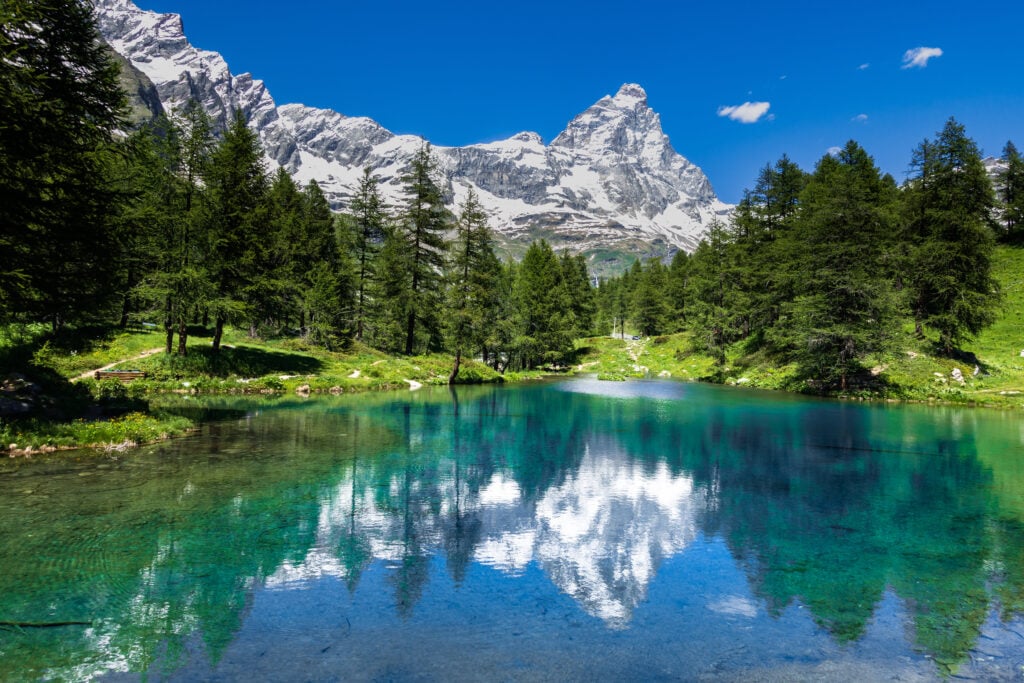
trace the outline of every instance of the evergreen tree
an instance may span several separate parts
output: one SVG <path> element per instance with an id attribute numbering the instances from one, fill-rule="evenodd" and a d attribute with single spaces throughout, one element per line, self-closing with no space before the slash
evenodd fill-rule
<path id="1" fill-rule="evenodd" d="M 448 304 L 446 308 L 446 329 L 449 347 L 455 354 L 453 368 L 449 377 L 449 384 L 454 384 L 458 376 L 463 353 L 483 347 L 494 318 L 493 312 L 496 308 L 496 281 L 501 267 L 493 251 L 493 240 L 484 212 L 471 189 L 462 207 L 456 226 L 456 237 L 448 267 Z"/>
<path id="2" fill-rule="evenodd" d="M 562 253 L 561 261 L 562 275 L 569 298 L 575 326 L 572 332 L 574 338 L 589 336 L 594 325 L 594 319 L 596 312 L 596 302 L 585 258 L 581 255 L 572 256 L 566 251 Z"/>
<path id="3" fill-rule="evenodd" d="M 346 344 L 351 340 L 353 316 L 354 280 L 354 264 L 344 245 L 339 242 L 336 226 L 336 221 L 326 197 L 316 181 L 311 181 L 302 194 L 303 224 L 304 229 L 303 240 L 305 247 L 301 256 L 301 264 L 305 274 L 302 283 L 306 296 L 308 316 L 310 327 L 308 331 L 314 342 L 330 347 L 336 339 Z"/>
<path id="4" fill-rule="evenodd" d="M 513 364 L 516 369 L 532 369 L 542 364 L 563 361 L 572 351 L 574 322 L 569 299 L 558 258 L 545 240 L 530 245 L 518 269 L 514 294 L 515 302 L 516 336 L 512 343 Z"/>
<path id="5" fill-rule="evenodd" d="M 399 235 L 408 254 L 408 287 L 407 308 L 404 312 L 405 322 L 405 354 L 410 355 L 418 348 L 436 349 L 439 344 L 438 315 L 440 307 L 441 278 L 446 246 L 444 236 L 450 225 L 450 213 L 445 207 L 441 191 L 434 179 L 436 165 L 428 144 L 424 144 L 413 158 L 410 171 L 403 179 L 405 185 L 406 205 Z M 417 326 L 421 328 L 421 342 L 417 337 Z"/>
<path id="6" fill-rule="evenodd" d="M 714 220 L 709 226 L 706 234 L 689 260 L 686 298 L 688 303 L 690 329 L 699 346 L 711 353 L 720 369 L 725 366 L 725 346 L 733 337 L 731 305 L 735 283 L 729 281 L 728 273 L 729 255 L 728 231 L 720 221 Z"/>
<path id="7" fill-rule="evenodd" d="M 204 266 L 202 249 L 195 238 L 194 217 L 190 207 L 199 190 L 200 166 L 204 161 L 197 158 L 187 161 L 185 146 L 192 136 L 192 129 L 182 127 L 182 123 L 162 116 L 151 125 L 143 127 L 129 139 L 130 154 L 126 174 L 129 185 L 121 218 L 122 245 L 126 253 L 126 287 L 130 287 L 128 296 L 137 297 L 142 310 L 162 317 L 166 339 L 165 351 L 171 354 L 175 331 L 179 334 L 178 354 L 186 354 L 188 322 L 200 311 L 211 294 Z"/>
<path id="8" fill-rule="evenodd" d="M 213 350 L 219 350 L 225 324 L 230 321 L 241 321 L 247 318 L 254 295 L 260 290 L 254 286 L 262 260 L 261 245 L 267 243 L 265 234 L 267 181 L 257 137 L 247 126 L 240 109 L 211 156 L 206 178 L 207 198 L 205 205 L 204 223 L 209 271 L 214 293 L 207 307 L 215 322 Z"/>
<path id="9" fill-rule="evenodd" d="M 482 352 L 483 361 L 490 364 L 494 369 L 503 373 L 513 359 L 514 341 L 517 337 L 516 303 L 515 294 L 518 277 L 518 264 L 512 259 L 500 265 L 496 275 L 494 295 L 495 307 L 491 312 L 489 321 L 485 326 L 486 335 L 483 341 Z"/>
<path id="10" fill-rule="evenodd" d="M 254 325 L 262 324 L 286 328 L 294 321 L 303 335 L 306 327 L 305 294 L 311 278 L 313 265 L 305 255 L 308 250 L 303 198 L 299 187 L 284 168 L 279 168 L 269 186 L 266 197 L 266 219 L 264 235 L 254 250 L 258 275 L 247 290 Z"/>
<path id="11" fill-rule="evenodd" d="M 634 324 L 639 333 L 646 336 L 658 335 L 666 331 L 669 314 L 668 285 L 668 270 L 656 257 L 648 260 L 647 267 L 640 270 L 637 283 L 634 289 L 632 307 Z"/>
<path id="12" fill-rule="evenodd" d="M 56 327 L 79 313 L 97 312 L 116 294 L 117 250 L 114 240 L 112 220 L 119 200 L 109 178 L 110 153 L 114 132 L 120 127 L 124 96 L 118 85 L 118 68 L 96 34 L 91 4 L 73 0 L 49 0 L 45 2 L 5 2 L 0 5 L 0 239 L 0 318 L 25 313 L 48 320 Z"/>
<path id="13" fill-rule="evenodd" d="M 686 251 L 679 250 L 674 254 L 667 273 L 667 287 L 669 314 L 669 331 L 674 332 L 683 329 L 687 319 L 686 292 L 688 278 L 689 256 Z"/>
<path id="14" fill-rule="evenodd" d="M 785 240 L 799 207 L 799 196 L 807 181 L 807 175 L 785 155 L 773 166 L 765 166 L 760 173 L 753 190 L 745 193 L 733 216 L 730 239 L 730 276 L 736 284 L 734 317 L 741 337 L 763 333 L 778 317 L 782 303 L 792 298 L 795 281 L 793 270 L 801 265 L 792 261 L 789 245 Z"/>
<path id="15" fill-rule="evenodd" d="M 888 236 L 893 232 L 896 185 L 887 177 L 883 178 L 868 153 L 851 140 L 837 156 L 827 155 L 820 160 L 800 199 L 801 211 L 794 224 L 790 248 L 794 262 L 800 264 L 793 301 L 783 305 L 783 315 L 774 329 L 775 337 L 783 342 L 808 378 L 847 389 L 849 378 L 860 370 L 863 359 L 888 347 L 897 310 L 892 282 L 882 265 Z"/>
<path id="16" fill-rule="evenodd" d="M 911 181 L 907 195 L 909 214 L 908 241 L 913 244 L 908 275 L 912 289 L 913 309 L 918 324 L 937 330 L 941 346 L 947 354 L 965 339 L 976 334 L 994 321 L 999 298 L 998 283 L 991 277 L 994 240 L 991 218 L 994 206 L 994 195 L 976 144 L 966 134 L 962 125 L 951 118 L 934 142 L 926 140 L 915 150 L 914 162 L 918 173 Z"/>
<path id="17" fill-rule="evenodd" d="M 399 225 L 386 225 L 382 246 L 374 265 L 374 279 L 368 286 L 367 301 L 372 302 L 365 312 L 367 321 L 365 330 L 369 344 L 375 348 L 394 353 L 400 353 L 405 349 L 407 316 L 412 307 L 412 299 L 410 287 L 412 263 L 406 234 Z"/>
<path id="18" fill-rule="evenodd" d="M 382 246 L 384 238 L 386 217 L 378 191 L 376 178 L 371 174 L 371 170 L 368 166 L 364 171 L 357 191 L 350 208 L 354 223 L 352 227 L 351 246 L 353 257 L 356 263 L 355 281 L 356 295 L 354 319 L 355 335 L 356 340 L 362 341 L 369 307 L 368 297 L 374 277 L 375 258 Z"/>
<path id="19" fill-rule="evenodd" d="M 1001 216 L 1004 228 L 1004 237 L 1006 241 L 1017 244 L 1024 242 L 1024 161 L 1012 141 L 1008 141 L 1003 151 L 1003 159 L 1006 164 L 1006 169 L 999 174 L 999 193 L 1002 204 Z"/>

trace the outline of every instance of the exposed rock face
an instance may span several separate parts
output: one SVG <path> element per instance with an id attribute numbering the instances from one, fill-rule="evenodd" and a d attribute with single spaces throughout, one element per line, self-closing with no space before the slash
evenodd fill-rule
<path id="1" fill-rule="evenodd" d="M 121 69 L 119 81 L 122 88 L 127 93 L 127 124 L 133 128 L 138 127 L 147 122 L 153 121 L 159 114 L 163 113 L 163 107 L 158 93 L 154 85 L 146 75 L 134 67 L 130 61 L 111 49 L 111 53 Z"/>
<path id="2" fill-rule="evenodd" d="M 511 251 L 520 251 L 532 238 L 545 237 L 555 246 L 599 256 L 593 265 L 597 271 L 622 267 L 625 254 L 666 255 L 677 249 L 692 250 L 712 218 L 727 215 L 731 207 L 718 201 L 703 171 L 678 154 L 672 147 L 641 86 L 626 83 L 614 96 L 605 96 L 574 119 L 548 146 L 536 133 L 524 132 L 502 141 L 455 148 L 434 147 L 452 202 L 459 202 L 472 187 Z M 218 126 L 224 126 L 236 107 L 242 110 L 259 136 L 271 169 L 282 165 L 301 182 L 318 181 L 336 209 L 345 209 L 365 166 L 374 169 L 387 201 L 401 202 L 400 176 L 423 141 L 419 137 L 395 135 L 371 119 L 293 104 L 277 106 L 261 81 L 248 74 L 232 75 L 222 55 L 190 46 L 180 16 L 139 10 L 130 0 L 97 0 L 96 9 L 100 31 L 113 48 L 153 82 L 165 110 L 172 111 L 192 99 L 200 101 Z"/>

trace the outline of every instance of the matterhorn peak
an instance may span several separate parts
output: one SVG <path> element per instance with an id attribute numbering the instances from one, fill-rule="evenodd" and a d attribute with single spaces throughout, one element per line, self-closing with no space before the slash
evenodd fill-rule
<path id="1" fill-rule="evenodd" d="M 635 107 L 639 105 L 647 107 L 647 94 L 643 87 L 637 84 L 631 83 L 627 83 L 622 85 L 612 100 L 619 106 L 628 106 Z"/>
<path id="2" fill-rule="evenodd" d="M 520 132 L 508 139 L 461 147 L 433 147 L 456 203 L 472 188 L 504 243 L 514 254 L 538 236 L 546 236 L 554 246 L 601 257 L 592 264 L 596 272 L 614 272 L 638 254 L 665 256 L 673 249 L 693 249 L 711 220 L 728 212 L 730 207 L 718 201 L 704 173 L 674 150 L 662 129 L 659 115 L 648 106 L 646 91 L 636 83 L 624 83 L 614 95 L 605 95 L 569 122 L 565 130 L 546 146 L 538 133 Z M 424 141 L 419 137 L 393 134 L 372 119 L 298 105 L 277 106 L 258 74 L 233 74 L 221 54 L 192 46 L 184 33 L 181 16 L 139 9 L 131 0 L 93 0 L 98 27 L 105 40 L 153 83 L 163 111 L 173 111 L 191 101 L 200 101 L 219 129 L 227 125 L 234 109 L 241 109 L 259 138 L 270 169 L 283 167 L 303 184 L 316 180 L 336 209 L 347 209 L 367 166 L 378 178 L 385 201 L 397 205 L 404 201 L 402 175 Z"/>

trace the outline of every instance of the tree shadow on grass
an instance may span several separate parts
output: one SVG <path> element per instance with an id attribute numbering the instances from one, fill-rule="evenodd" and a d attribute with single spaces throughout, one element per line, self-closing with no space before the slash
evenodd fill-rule
<path id="1" fill-rule="evenodd" d="M 161 356 L 153 359 L 157 367 L 153 368 L 158 374 L 172 375 L 176 378 L 198 375 L 219 378 L 225 378 L 233 376 L 246 377 L 257 377 L 273 374 L 298 375 L 319 373 L 325 365 L 319 360 L 309 356 L 282 352 L 255 347 L 239 346 L 237 347 L 222 347 L 219 352 L 214 352 L 212 348 L 202 347 L 190 347 L 188 356 Z"/>

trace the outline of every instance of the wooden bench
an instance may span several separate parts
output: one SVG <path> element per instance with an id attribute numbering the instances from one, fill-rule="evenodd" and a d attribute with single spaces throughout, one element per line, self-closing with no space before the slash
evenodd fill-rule
<path id="1" fill-rule="evenodd" d="M 126 382 L 136 379 L 140 379 L 145 378 L 147 373 L 140 371 L 95 371 L 95 380 L 115 379 Z"/>

